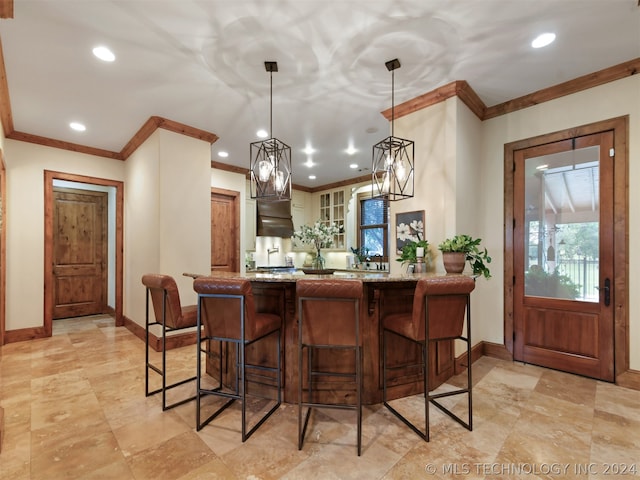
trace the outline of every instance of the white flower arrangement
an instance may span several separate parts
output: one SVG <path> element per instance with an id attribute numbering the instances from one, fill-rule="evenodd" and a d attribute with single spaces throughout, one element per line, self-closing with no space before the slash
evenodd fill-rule
<path id="1" fill-rule="evenodd" d="M 340 233 L 339 227 L 335 223 L 325 224 L 319 220 L 313 225 L 302 225 L 299 230 L 294 232 L 293 237 L 306 244 L 312 244 L 319 253 L 321 248 L 330 248 L 333 244 L 334 236 Z"/>

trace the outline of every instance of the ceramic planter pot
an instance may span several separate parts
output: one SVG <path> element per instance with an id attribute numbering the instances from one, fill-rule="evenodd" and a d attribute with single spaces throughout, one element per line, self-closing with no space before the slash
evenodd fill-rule
<path id="1" fill-rule="evenodd" d="M 466 254 L 463 252 L 443 252 L 443 262 L 446 273 L 462 273 L 465 267 Z"/>

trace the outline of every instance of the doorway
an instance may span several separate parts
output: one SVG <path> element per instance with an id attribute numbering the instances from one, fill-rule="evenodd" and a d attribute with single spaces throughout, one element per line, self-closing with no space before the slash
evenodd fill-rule
<path id="1" fill-rule="evenodd" d="M 90 311 L 100 314 L 100 310 L 114 315 L 116 326 L 123 325 L 122 303 L 123 281 L 123 182 L 50 171 L 45 171 L 45 203 L 44 328 L 46 337 L 52 335 L 52 319 L 67 316 L 86 315 Z M 95 264 L 99 258 L 105 264 L 96 270 L 94 265 L 93 275 L 104 275 L 110 279 L 107 292 L 98 295 L 104 295 L 101 308 L 86 300 L 90 296 L 96 296 L 95 292 L 89 295 L 91 282 L 82 282 L 74 278 L 74 274 L 86 275 L 89 262 L 77 252 L 70 254 L 64 252 L 68 247 L 66 237 L 77 235 L 76 230 L 88 228 L 94 223 L 93 214 L 103 207 L 96 207 L 92 199 L 104 196 L 98 191 L 107 192 L 106 214 L 109 234 L 105 253 L 89 252 Z M 56 217 L 61 214 L 77 218 L 64 220 Z M 84 235 L 85 239 L 104 234 L 95 232 L 90 235 Z M 93 247 L 81 247 L 90 250 L 95 247 L 96 243 L 92 243 Z M 65 278 L 63 283 L 57 282 L 61 278 Z M 77 242 L 76 248 L 83 243 Z M 111 260 L 104 260 L 105 256 Z"/>
<path id="2" fill-rule="evenodd" d="M 626 117 L 556 133 L 508 145 L 504 164 L 509 167 L 506 177 L 506 203 L 510 203 L 512 222 L 507 222 L 506 243 L 513 248 L 505 257 L 505 277 L 513 280 L 505 292 L 506 314 L 505 335 L 511 330 L 511 352 L 516 360 L 613 382 L 618 374 L 628 369 L 628 338 L 624 326 L 627 322 L 626 241 L 627 202 L 626 179 Z"/>

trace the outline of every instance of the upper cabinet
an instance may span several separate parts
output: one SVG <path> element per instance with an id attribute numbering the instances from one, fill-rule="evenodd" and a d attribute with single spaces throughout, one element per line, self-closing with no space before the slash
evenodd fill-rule
<path id="1" fill-rule="evenodd" d="M 346 211 L 345 194 L 345 190 L 342 188 L 319 194 L 319 218 L 321 222 L 327 225 L 334 223 L 340 228 L 340 233 L 334 236 L 334 249 L 345 250 L 345 215 Z"/>
<path id="2" fill-rule="evenodd" d="M 303 192 L 295 190 L 292 190 L 291 212 L 294 230 L 298 231 L 303 224 L 304 226 L 307 222 L 307 204 L 305 196 L 308 195 Z"/>

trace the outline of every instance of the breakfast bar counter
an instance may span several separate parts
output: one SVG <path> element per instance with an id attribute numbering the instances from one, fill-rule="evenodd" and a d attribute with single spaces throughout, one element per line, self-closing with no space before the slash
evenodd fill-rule
<path id="1" fill-rule="evenodd" d="M 283 384 L 283 400 L 294 404 L 297 400 L 298 384 L 298 358 L 297 343 L 298 333 L 296 283 L 297 279 L 360 279 L 363 283 L 363 299 L 360 309 L 360 326 L 363 349 L 363 404 L 373 404 L 382 403 L 382 331 L 380 319 L 385 315 L 412 311 L 414 288 L 419 278 L 445 275 L 425 273 L 397 275 L 372 271 L 359 273 L 337 272 L 331 275 L 306 275 L 302 272 L 288 273 L 247 273 L 215 272 L 210 276 L 221 278 L 243 278 L 251 281 L 257 311 L 279 314 L 283 319 L 282 340 Z M 389 340 L 388 365 L 407 367 L 396 369 L 393 378 L 388 379 L 389 399 L 396 398 L 423 392 L 422 374 L 414 365 L 420 361 L 421 351 L 416 345 L 393 335 Z M 434 388 L 454 374 L 454 349 L 452 340 L 438 341 L 430 350 L 433 356 L 430 363 L 433 367 L 430 372 L 430 385 Z M 265 339 L 247 351 L 248 359 L 253 358 L 276 362 L 269 358 L 275 348 L 267 343 L 276 339 Z M 342 392 L 339 385 L 327 383 L 324 387 L 327 395 L 333 397 L 350 395 L 348 391 Z M 353 363 L 353 358 L 332 355 L 321 361 L 335 363 Z M 216 362 L 210 360 L 207 364 L 207 371 L 217 378 L 219 369 Z M 228 365 L 228 371 L 222 372 L 223 380 L 232 374 L 233 367 Z M 200 276 L 195 274 L 184 274 L 193 277 Z M 459 277 L 448 273 L 446 277 Z"/>

